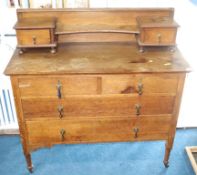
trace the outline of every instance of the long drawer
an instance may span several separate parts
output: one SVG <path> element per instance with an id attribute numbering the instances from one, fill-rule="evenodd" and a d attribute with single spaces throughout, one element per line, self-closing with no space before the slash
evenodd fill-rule
<path id="1" fill-rule="evenodd" d="M 68 97 L 62 100 L 54 99 L 43 98 L 37 99 L 22 99 L 22 106 L 25 118 L 32 118 L 47 117 L 52 116 L 56 118 L 65 118 L 68 116 L 78 117 L 85 116 L 119 116 L 142 115 L 149 115 L 168 114 L 172 114 L 174 104 L 175 96 L 169 95 L 145 95 L 142 97 L 127 95 L 112 95 L 104 96 L 99 95 L 95 96 L 85 96 L 77 97 L 79 96 Z"/>
<path id="2" fill-rule="evenodd" d="M 69 95 L 85 95 L 108 94 L 138 94 L 143 95 L 141 94 L 156 93 L 176 93 L 178 80 L 178 74 L 132 74 L 130 75 L 81 75 L 59 76 L 42 77 L 40 76 L 33 76 L 26 78 L 25 76 L 18 79 L 19 84 L 19 88 L 21 97 L 51 97 L 58 98 L 58 94 L 60 91 L 62 99 L 63 98 Z"/>
<path id="3" fill-rule="evenodd" d="M 142 116 L 139 120 L 135 117 L 108 117 L 90 118 L 70 119 L 58 120 L 52 119 L 48 119 L 44 121 L 37 120 L 33 121 L 29 120 L 26 122 L 26 126 L 28 135 L 28 143 L 31 145 L 41 144 L 56 143 L 68 143 L 87 142 L 122 141 L 143 140 L 166 139 L 168 131 L 170 126 L 171 116 L 151 116 L 147 117 Z"/>

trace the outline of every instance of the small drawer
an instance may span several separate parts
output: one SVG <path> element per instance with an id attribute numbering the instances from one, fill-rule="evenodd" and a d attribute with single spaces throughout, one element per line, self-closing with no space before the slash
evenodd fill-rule
<path id="1" fill-rule="evenodd" d="M 171 45 L 175 45 L 176 40 L 176 36 L 177 30 L 176 28 L 167 28 L 158 27 L 154 28 L 143 28 L 141 33 L 140 36 L 140 41 L 145 44 L 152 44 Z"/>
<path id="2" fill-rule="evenodd" d="M 124 95 L 120 96 L 103 96 L 93 97 L 95 96 L 89 97 L 86 96 L 82 97 L 68 97 L 60 101 L 56 99 L 45 99 L 47 98 L 39 99 L 22 99 L 22 106 L 25 118 L 35 118 L 54 117 L 57 119 L 62 118 L 66 118 L 70 116 L 75 117 L 82 117 L 112 116 L 116 117 L 123 116 L 132 116 L 149 115 L 172 114 L 174 104 L 175 96 L 143 96 L 141 99 L 136 96 L 127 96 Z"/>
<path id="3" fill-rule="evenodd" d="M 51 42 L 50 30 L 48 29 L 38 29 L 26 30 L 28 29 L 24 30 L 24 29 L 22 30 L 16 30 L 17 37 L 18 43 L 18 45 L 31 45 L 31 46 L 50 44 Z"/>
<path id="4" fill-rule="evenodd" d="M 83 118 L 75 120 L 76 119 L 62 120 L 51 120 L 49 119 L 45 121 L 27 121 L 26 126 L 28 134 L 28 141 L 30 145 L 42 144 L 59 143 L 68 143 L 91 142 L 103 142 L 108 141 L 106 142 L 115 141 L 131 141 L 137 139 L 163 139 L 165 136 L 167 139 L 167 134 L 169 129 L 171 117 L 155 116 L 157 117 L 151 117 L 141 119 L 141 125 L 137 127 L 139 128 L 139 132 L 137 136 L 133 130 L 135 127 L 136 119 L 135 117 L 113 118 L 114 117 L 108 118 L 102 118 L 104 117 L 96 118 Z"/>
<path id="5" fill-rule="evenodd" d="M 153 93 L 173 93 L 175 94 L 177 90 L 178 78 L 179 78 L 177 74 L 136 74 L 134 75 L 109 75 L 103 76 L 102 81 L 102 93 L 105 94 L 140 94 L 138 95 Z"/>
<path id="6" fill-rule="evenodd" d="M 81 76 L 61 76 L 55 77 L 57 76 L 45 77 L 38 77 L 34 76 L 36 77 L 27 78 L 23 77 L 18 79 L 20 93 L 22 98 L 25 97 L 44 97 L 63 98 L 69 95 L 86 95 L 97 94 L 98 90 L 97 83 L 97 77 Z"/>

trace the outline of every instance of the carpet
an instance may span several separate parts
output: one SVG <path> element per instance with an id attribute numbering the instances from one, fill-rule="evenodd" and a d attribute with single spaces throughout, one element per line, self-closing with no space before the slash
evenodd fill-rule
<path id="1" fill-rule="evenodd" d="M 185 150 L 185 146 L 197 146 L 197 128 L 192 129 L 178 129 L 176 135 L 173 149 L 170 158 L 170 168 L 164 168 L 163 161 L 165 146 L 165 141 L 132 142 L 110 143 L 86 144 L 58 145 L 48 148 L 39 149 L 32 153 L 32 159 L 34 166 L 34 170 L 33 175 L 195 175 L 191 166 Z M 26 163 L 23 154 L 19 136 L 0 136 L 0 175 L 26 175 L 30 174 L 26 168 Z"/>

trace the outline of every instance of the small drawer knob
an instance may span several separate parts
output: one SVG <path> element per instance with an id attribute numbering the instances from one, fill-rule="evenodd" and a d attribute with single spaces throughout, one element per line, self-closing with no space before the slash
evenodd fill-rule
<path id="1" fill-rule="evenodd" d="M 62 94 L 61 89 L 62 89 L 62 85 L 59 79 L 58 82 L 56 86 L 57 88 L 57 95 L 60 100 L 62 98 Z"/>
<path id="2" fill-rule="evenodd" d="M 137 138 L 138 137 L 139 129 L 140 128 L 135 128 L 133 129 L 134 133 L 134 138 Z"/>
<path id="3" fill-rule="evenodd" d="M 60 119 L 63 118 L 63 114 L 64 110 L 63 112 L 63 106 L 61 105 L 60 104 L 57 108 L 57 109 L 59 113 L 59 117 Z"/>
<path id="4" fill-rule="evenodd" d="M 140 104 L 136 104 L 135 107 L 137 117 L 138 116 L 141 114 L 141 105 Z"/>
<path id="5" fill-rule="evenodd" d="M 65 139 L 65 135 L 66 131 L 63 129 L 61 129 L 60 132 L 61 140 L 64 141 Z"/>
<path id="6" fill-rule="evenodd" d="M 157 33 L 158 43 L 161 43 L 161 39 L 162 35 L 159 33 L 158 35 Z"/>

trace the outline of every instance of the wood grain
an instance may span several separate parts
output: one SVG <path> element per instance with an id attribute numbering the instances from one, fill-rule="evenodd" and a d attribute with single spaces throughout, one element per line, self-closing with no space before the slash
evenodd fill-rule
<path id="1" fill-rule="evenodd" d="M 8 75 L 39 75 L 48 74 L 52 75 L 57 74 L 114 74 L 152 73 L 150 72 L 159 73 L 163 72 L 167 73 L 188 72 L 191 70 L 189 65 L 184 59 L 178 49 L 173 53 L 169 52 L 169 49 L 165 48 L 150 48 L 147 52 L 143 53 L 139 53 L 137 44 L 135 43 L 76 43 L 66 43 L 68 44 L 59 45 L 58 50 L 56 54 L 52 54 L 48 53 L 48 50 L 42 49 L 35 49 L 26 53 L 20 56 L 16 50 L 4 73 Z"/>
<path id="2" fill-rule="evenodd" d="M 117 118 L 111 118 L 98 118 L 97 119 L 85 118 L 74 120 L 75 119 L 62 121 L 58 120 L 49 120 L 45 122 L 33 121 L 27 121 L 27 125 L 29 136 L 29 144 L 33 144 L 54 143 L 73 143 L 73 142 L 77 143 L 81 141 L 84 142 L 88 142 L 117 141 L 129 141 L 134 140 L 134 134 L 133 129 L 135 125 L 136 119 L 131 117 Z M 156 116 L 156 117 L 152 116 L 139 119 L 137 126 L 139 127 L 139 137 L 150 137 L 155 134 L 162 134 L 168 132 L 169 128 L 170 117 Z M 60 132 L 61 128 L 65 130 L 65 140 L 62 142 Z M 48 129 L 50 125 L 50 130 Z"/>
<path id="3" fill-rule="evenodd" d="M 58 106 L 61 105 L 63 108 L 63 117 L 67 117 L 72 116 L 76 117 L 85 116 L 115 116 L 136 115 L 136 104 L 139 104 L 141 107 L 140 114 L 144 115 L 167 114 L 171 114 L 173 110 L 174 102 L 174 96 L 162 95 L 153 95 L 147 96 L 143 95 L 143 97 L 139 98 L 135 96 L 123 95 L 125 96 L 94 96 L 72 97 L 67 97 L 61 101 L 57 99 L 48 98 L 24 99 L 22 101 L 23 110 L 26 117 L 29 118 L 44 117 L 53 116 L 59 118 Z"/>

